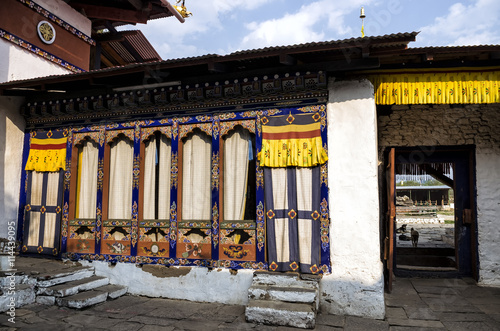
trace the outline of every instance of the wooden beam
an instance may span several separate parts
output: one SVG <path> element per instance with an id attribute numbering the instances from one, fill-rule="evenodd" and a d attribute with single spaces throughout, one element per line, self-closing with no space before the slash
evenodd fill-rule
<path id="1" fill-rule="evenodd" d="M 223 64 L 224 63 L 214 62 L 212 61 L 208 63 L 208 70 L 212 72 L 216 72 L 220 73 L 227 72 L 228 70 L 227 65 Z"/>
<path id="2" fill-rule="evenodd" d="M 118 32 L 119 33 L 113 34 L 98 34 L 93 37 L 97 42 L 102 42 L 100 43 L 109 42 L 115 41 L 113 42 L 120 42 L 124 40 L 125 40 L 123 34 Z"/>
<path id="3" fill-rule="evenodd" d="M 141 0 L 126 0 L 137 10 L 142 10 L 143 8 L 143 4 Z"/>
<path id="4" fill-rule="evenodd" d="M 108 44 L 104 43 L 101 44 L 103 50 L 116 61 L 117 61 L 119 65 L 127 65 L 128 63 Z"/>
<path id="5" fill-rule="evenodd" d="M 79 11 L 83 11 L 88 18 L 95 19 L 101 19 L 116 22 L 123 22 L 135 24 L 136 23 L 147 23 L 149 15 L 141 10 L 128 10 L 110 7 L 91 5 L 80 3 L 76 3 L 71 6 Z"/>
<path id="6" fill-rule="evenodd" d="M 444 173 L 439 171 L 435 169 L 431 166 L 427 164 L 420 164 L 418 165 L 420 169 L 434 178 L 439 181 L 452 188 L 454 188 L 454 180 L 447 177 Z"/>
<path id="7" fill-rule="evenodd" d="M 287 54 L 280 54 L 279 56 L 279 60 L 281 64 L 288 65 L 295 65 L 297 61 L 296 60 L 295 58 Z"/>

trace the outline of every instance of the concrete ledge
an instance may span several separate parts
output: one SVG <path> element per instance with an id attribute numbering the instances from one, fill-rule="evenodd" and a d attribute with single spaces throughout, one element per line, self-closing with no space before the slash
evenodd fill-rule
<path id="1" fill-rule="evenodd" d="M 108 284 L 109 280 L 108 278 L 96 276 L 91 277 L 73 281 L 66 283 L 49 287 L 43 287 L 38 290 L 37 294 L 52 295 L 58 297 L 63 297 L 77 294 L 78 292 L 85 291 L 97 288 Z"/>
<path id="2" fill-rule="evenodd" d="M 315 319 L 316 315 L 311 305 L 306 304 L 263 301 L 251 300 L 245 310 L 246 321 L 260 323 L 271 325 L 277 325 L 311 329 L 315 328 Z"/>
<path id="3" fill-rule="evenodd" d="M 79 309 L 94 305 L 106 301 L 108 296 L 108 292 L 95 291 L 91 290 L 91 291 L 82 292 L 68 297 L 56 298 L 56 303 L 60 306 Z"/>

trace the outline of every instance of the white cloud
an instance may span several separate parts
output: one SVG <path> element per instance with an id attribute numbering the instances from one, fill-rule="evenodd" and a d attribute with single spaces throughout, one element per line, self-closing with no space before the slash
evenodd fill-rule
<path id="1" fill-rule="evenodd" d="M 291 14 L 286 13 L 280 18 L 271 19 L 261 22 L 254 21 L 245 25 L 249 32 L 242 40 L 239 46 L 240 49 L 245 49 L 260 48 L 269 46 L 286 45 L 316 41 L 324 41 L 326 36 L 337 38 L 352 34 L 352 29 L 344 24 L 344 16 L 355 10 L 359 10 L 360 6 L 370 2 L 365 0 L 347 1 L 342 2 L 327 0 L 315 1 L 303 6 L 296 12 Z"/>
<path id="2" fill-rule="evenodd" d="M 465 5 L 461 3 L 456 3 L 449 7 L 447 15 L 436 18 L 433 24 L 421 28 L 421 32 L 418 37 L 418 44 L 438 46 L 451 46 L 491 44 L 495 44 L 500 43 L 498 17 L 500 13 L 500 2 L 497 0 L 475 0 L 471 5 Z"/>
<path id="3" fill-rule="evenodd" d="M 164 59 L 180 58 L 190 56 L 200 55 L 204 53 L 204 49 L 199 47 L 199 41 L 204 35 L 210 31 L 218 31 L 222 30 L 221 17 L 237 10 L 253 10 L 267 3 L 272 0 L 255 0 L 251 1 L 241 0 L 214 0 L 212 1 L 186 1 L 185 5 L 188 11 L 192 12 L 193 16 L 186 18 L 186 22 L 182 24 L 176 19 L 172 17 L 149 21 L 147 25 L 141 25 L 137 26 L 146 36 Z M 175 0 L 170 0 L 170 3 L 175 4 Z M 131 29 L 128 25 L 125 29 Z"/>

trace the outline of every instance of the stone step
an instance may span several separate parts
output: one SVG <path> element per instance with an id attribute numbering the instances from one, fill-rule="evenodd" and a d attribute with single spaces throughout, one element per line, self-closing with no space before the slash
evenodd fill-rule
<path id="1" fill-rule="evenodd" d="M 68 270 L 42 274 L 37 276 L 37 283 L 38 287 L 49 287 L 60 284 L 81 279 L 90 277 L 94 275 L 94 267 L 76 267 Z"/>
<path id="2" fill-rule="evenodd" d="M 302 279 L 299 273 L 283 273 L 261 272 L 255 272 L 253 279 L 253 284 L 258 285 L 269 285 L 281 287 L 294 287 L 314 289 L 319 289 L 319 279 Z"/>
<path id="3" fill-rule="evenodd" d="M 107 292 L 108 294 L 108 298 L 113 299 L 115 299 L 126 294 L 128 290 L 128 288 L 124 286 L 117 285 L 111 284 L 109 284 L 95 289 L 97 291 Z"/>
<path id="4" fill-rule="evenodd" d="M 9 287 L 12 283 L 17 284 L 24 284 L 29 283 L 29 276 L 23 273 L 15 272 L 1 272 L 0 275 L 0 287 Z"/>
<path id="5" fill-rule="evenodd" d="M 311 329 L 315 328 L 316 313 L 311 304 L 297 303 L 289 303 L 272 301 L 250 300 L 250 301 L 245 310 L 245 317 L 248 322 L 260 323 L 270 325 L 291 326 L 291 327 Z"/>
<path id="6" fill-rule="evenodd" d="M 79 292 L 85 291 L 97 288 L 109 284 L 109 279 L 105 277 L 95 276 L 91 276 L 91 277 L 80 279 L 49 287 L 39 287 L 37 294 L 39 295 L 43 295 L 59 297 L 63 297 L 77 294 Z"/>
<path id="7" fill-rule="evenodd" d="M 108 297 L 108 292 L 95 290 L 91 290 L 89 291 L 81 292 L 72 296 L 56 298 L 56 303 L 60 306 L 79 309 L 94 305 L 106 301 Z"/>
<path id="8" fill-rule="evenodd" d="M 0 297 L 0 312 L 7 311 L 13 309 L 13 307 L 17 308 L 27 304 L 31 304 L 35 302 L 36 297 L 34 287 L 29 284 L 17 284 L 13 287 L 16 289 L 12 289 L 9 287 L 3 288 L 3 293 Z"/>
<path id="9" fill-rule="evenodd" d="M 288 302 L 295 302 L 315 304 L 316 305 L 318 297 L 318 290 L 316 289 L 295 287 L 283 287 L 268 285 L 252 285 L 248 291 L 249 299 L 258 300 L 270 300 Z"/>

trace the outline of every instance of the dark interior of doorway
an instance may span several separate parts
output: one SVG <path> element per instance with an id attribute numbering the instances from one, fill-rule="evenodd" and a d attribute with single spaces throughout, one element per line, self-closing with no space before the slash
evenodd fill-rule
<path id="1" fill-rule="evenodd" d="M 397 273 L 434 272 L 457 272 L 457 256 L 455 232 L 454 175 L 454 163 L 408 163 L 396 165 L 396 200 L 395 237 L 395 261 Z"/>

